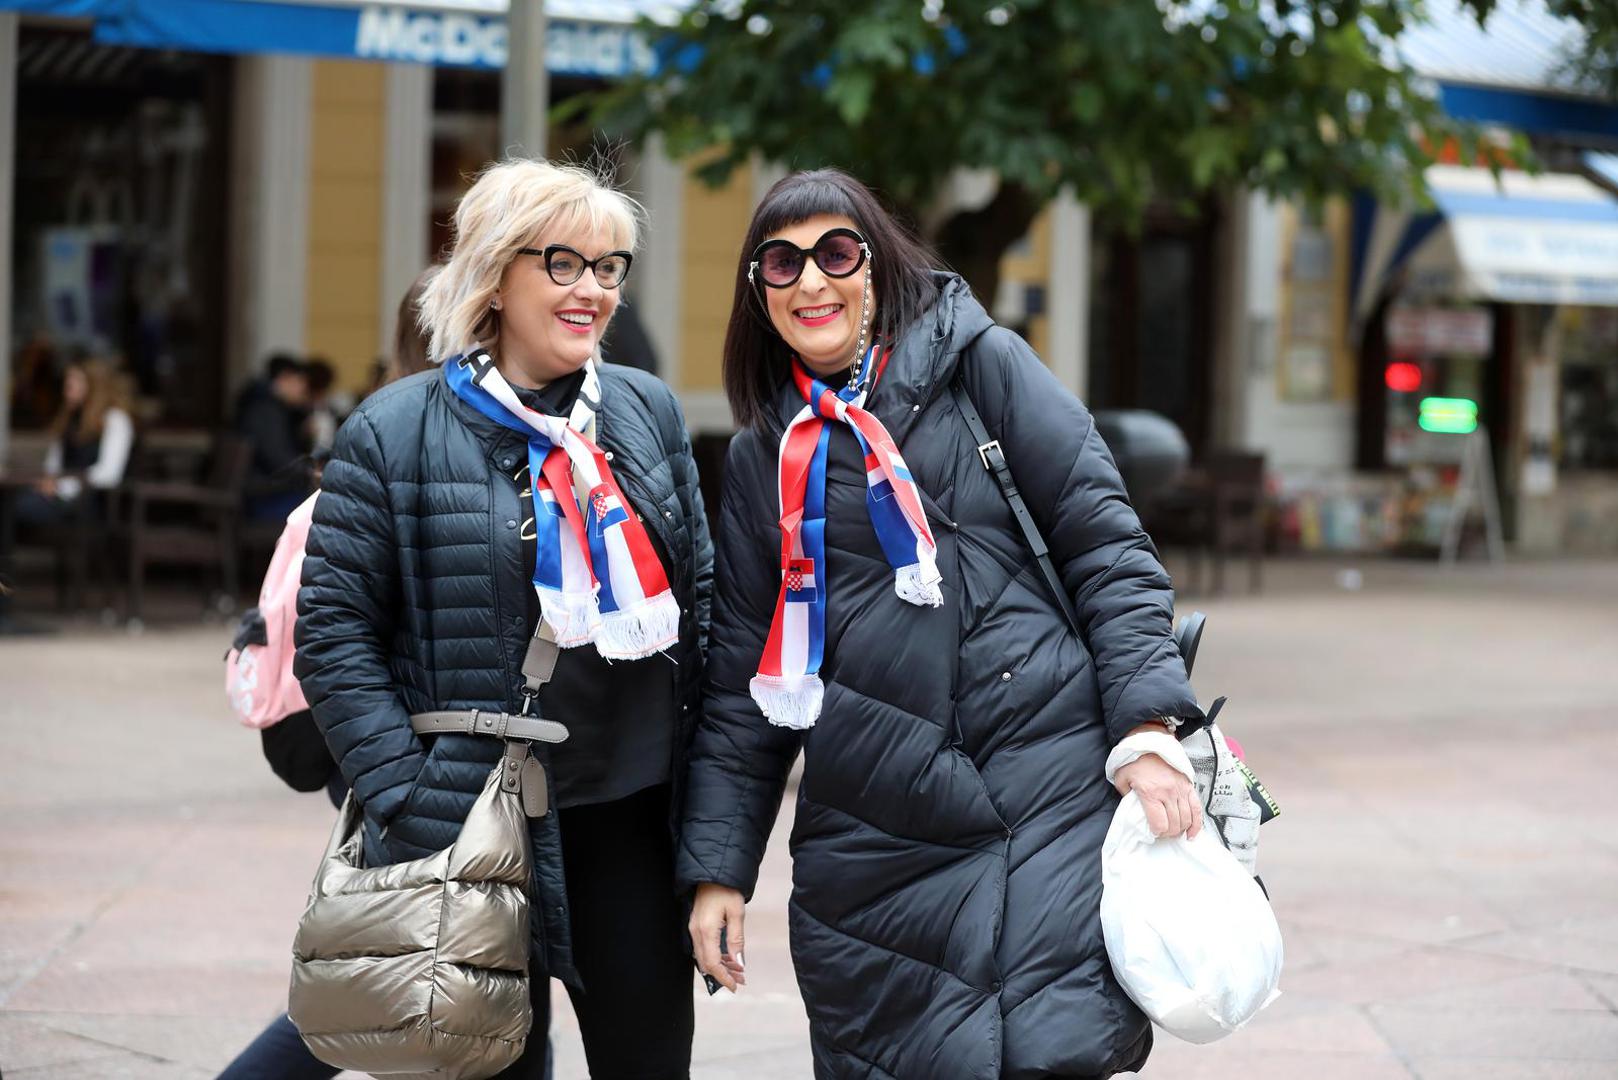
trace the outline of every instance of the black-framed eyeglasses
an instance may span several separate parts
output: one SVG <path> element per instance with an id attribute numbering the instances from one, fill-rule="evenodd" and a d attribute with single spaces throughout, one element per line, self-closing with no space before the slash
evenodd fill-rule
<path id="1" fill-rule="evenodd" d="M 754 250 L 748 269 L 748 281 L 753 282 L 756 274 L 765 285 L 774 288 L 787 288 L 798 281 L 808 260 L 813 258 L 821 273 L 830 278 L 845 278 L 857 272 L 871 254 L 869 248 L 858 232 L 840 226 L 824 233 L 811 248 L 800 248 L 785 239 L 768 240 Z"/>
<path id="2" fill-rule="evenodd" d="M 609 252 L 593 260 L 587 259 L 579 252 L 565 245 L 553 244 L 541 249 L 526 247 L 518 249 L 518 254 L 542 257 L 548 274 L 555 283 L 561 286 L 568 286 L 577 282 L 587 269 L 592 270 L 600 287 L 610 290 L 618 288 L 627 276 L 634 256 L 628 251 Z"/>

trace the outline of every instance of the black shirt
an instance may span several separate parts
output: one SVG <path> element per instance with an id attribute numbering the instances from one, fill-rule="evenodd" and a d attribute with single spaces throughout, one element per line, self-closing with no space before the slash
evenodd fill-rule
<path id="1" fill-rule="evenodd" d="M 539 693 L 539 713 L 568 727 L 570 739 L 550 749 L 555 801 L 559 808 L 614 801 L 670 779 L 677 711 L 674 662 L 661 654 L 637 661 L 606 661 L 591 644 L 561 651 L 554 677 Z M 585 378 L 582 371 L 538 391 L 516 388 L 517 395 L 528 406 L 552 415 L 567 415 Z M 536 551 L 536 534 L 531 513 L 522 530 L 526 566 L 533 567 Z M 531 633 L 538 623 L 541 609 L 534 589 L 528 589 L 528 623 Z M 526 464 L 513 477 L 527 500 L 533 496 Z M 651 529 L 646 532 L 665 568 L 668 556 Z M 572 493 L 557 492 L 558 497 L 573 497 Z"/>
<path id="2" fill-rule="evenodd" d="M 94 466 L 100 457 L 100 435 L 85 438 L 81 433 L 83 425 L 83 408 L 76 408 L 69 415 L 60 438 L 62 471 L 69 474 L 85 472 Z"/>

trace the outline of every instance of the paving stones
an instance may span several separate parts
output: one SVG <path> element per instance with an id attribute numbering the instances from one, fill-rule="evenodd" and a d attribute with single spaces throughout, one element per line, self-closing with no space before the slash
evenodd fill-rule
<path id="1" fill-rule="evenodd" d="M 1202 695 L 1230 694 L 1225 720 L 1284 809 L 1265 830 L 1259 860 L 1287 937 L 1283 997 L 1245 1032 L 1203 1048 L 1162 1037 L 1144 1076 L 1173 1080 L 1602 1080 L 1618 1077 L 1618 840 L 1610 794 L 1618 767 L 1618 715 L 1610 685 L 1618 644 L 1618 563 L 1529 564 L 1442 572 L 1426 564 L 1366 563 L 1360 592 L 1338 591 L 1331 563 L 1274 564 L 1264 594 L 1184 603 L 1210 613 L 1196 684 Z M 178 625 L 135 636 L 77 625 L 57 637 L 0 641 L 0 1053 L 5 1080 L 212 1077 L 284 1004 L 291 930 L 333 815 L 328 802 L 281 788 L 261 759 L 257 734 L 235 726 L 222 702 L 220 665 L 227 629 Z M 747 924 L 750 985 L 741 996 L 697 994 L 696 1080 L 808 1080 L 807 1028 L 786 944 L 789 808 L 778 823 Z M 554 995 L 558 1080 L 581 1080 L 586 1067 L 566 994 Z"/>

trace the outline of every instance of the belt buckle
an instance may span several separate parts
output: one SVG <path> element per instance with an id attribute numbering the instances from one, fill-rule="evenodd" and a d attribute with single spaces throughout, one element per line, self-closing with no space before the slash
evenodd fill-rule
<path id="1" fill-rule="evenodd" d="M 988 458 L 991 450 L 998 455 L 1003 462 L 1004 456 L 999 440 L 992 440 L 980 445 L 976 449 L 986 470 L 993 471 L 995 467 Z"/>

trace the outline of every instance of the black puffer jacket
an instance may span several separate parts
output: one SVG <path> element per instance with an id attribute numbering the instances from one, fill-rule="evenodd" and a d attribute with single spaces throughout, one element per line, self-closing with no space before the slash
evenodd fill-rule
<path id="1" fill-rule="evenodd" d="M 502 749 L 499 741 L 460 735 L 439 736 L 428 746 L 409 728 L 409 714 L 438 709 L 519 709 L 532 566 L 524 566 L 519 496 L 510 476 L 527 453 L 521 436 L 479 414 L 455 396 L 437 370 L 409 378 L 368 398 L 344 425 L 325 473 L 308 540 L 296 635 L 296 672 L 337 763 L 365 810 L 365 856 L 370 866 L 419 857 L 450 845 Z M 698 707 L 713 551 L 681 410 L 666 385 L 647 373 L 606 364 L 602 367 L 601 446 L 612 454 L 614 475 L 637 513 L 671 556 L 668 575 L 683 612 L 680 642 L 670 652 L 669 677 L 678 681 L 674 776 L 678 807 L 685 756 Z M 535 858 L 534 944 L 537 961 L 552 976 L 575 982 L 557 819 L 554 812 L 532 823 Z"/>
<path id="2" fill-rule="evenodd" d="M 683 886 L 716 881 L 750 893 L 790 765 L 801 744 L 805 760 L 793 831 L 794 889 L 789 911 L 792 954 L 810 1019 L 816 1077 L 915 1080 L 1048 1076 L 1103 1077 L 1140 1065 L 1150 1047 L 1149 1025 L 1111 976 L 1099 922 L 1100 846 L 1118 798 L 1102 775 L 1107 752 L 1133 726 L 1160 715 L 1202 720 L 1171 636 L 1172 589 L 1088 414 L 1015 333 L 994 326 L 959 278 L 945 278 L 936 304 L 900 342 L 871 401 L 919 483 L 938 545 L 945 606 L 922 609 L 899 600 L 866 510 L 864 468 L 854 437 L 841 425 L 833 428 L 827 482 L 827 634 L 823 715 L 806 735 L 767 724 L 747 692 L 767 637 L 779 584 L 775 437 L 750 430 L 733 441 L 727 464 L 708 691 L 693 750 L 678 872 Z M 1078 610 L 1088 644 L 1073 638 L 948 392 L 958 371 L 991 432 L 999 439 Z M 781 423 L 802 406 L 788 389 L 780 402 Z"/>

